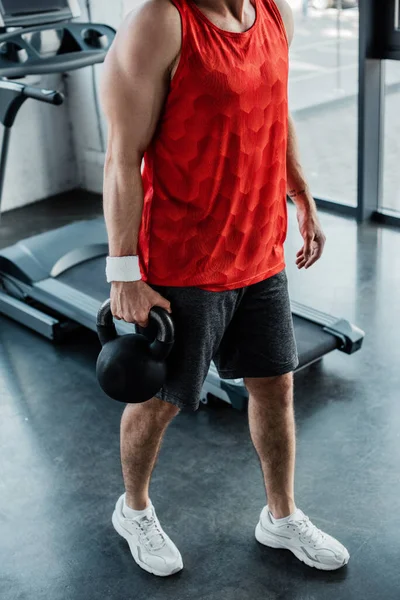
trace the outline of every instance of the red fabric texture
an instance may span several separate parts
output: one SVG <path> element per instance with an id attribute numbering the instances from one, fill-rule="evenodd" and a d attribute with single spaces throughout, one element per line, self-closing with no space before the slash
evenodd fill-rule
<path id="1" fill-rule="evenodd" d="M 211 291 L 227 290 L 251 285 L 276 274 L 285 267 L 283 246 L 287 233 L 286 158 L 288 123 L 288 44 L 281 16 L 273 0 L 253 0 L 257 15 L 254 25 L 244 33 L 228 32 L 218 28 L 205 16 L 192 0 L 172 0 L 180 13 L 183 32 L 182 48 L 179 65 L 173 78 L 156 134 L 144 157 L 143 181 L 145 196 L 143 216 L 139 239 L 139 257 L 143 279 L 151 284 L 171 286 L 195 286 Z"/>

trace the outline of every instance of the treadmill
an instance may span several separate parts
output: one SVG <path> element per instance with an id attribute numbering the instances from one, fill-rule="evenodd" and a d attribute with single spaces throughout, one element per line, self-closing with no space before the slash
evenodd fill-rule
<path id="1" fill-rule="evenodd" d="M 73 330 L 81 326 L 96 331 L 97 311 L 110 294 L 110 287 L 105 278 L 105 259 L 108 254 L 107 233 L 103 217 L 71 224 L 21 241 L 0 251 L 0 312 L 55 342 L 60 341 Z M 4 127 L 0 164 L 0 206 L 11 130 L 21 106 L 29 99 L 59 105 L 64 101 L 62 95 L 55 91 L 38 89 L 14 80 L 30 74 L 59 73 L 103 62 L 116 31 L 105 25 L 71 21 L 79 12 L 76 0 L 21 0 L 20 4 L 29 4 L 29 11 L 8 15 L 2 6 L 8 3 L 3 0 L 0 7 L 4 24 L 13 28 L 11 32 L 0 33 L 0 120 Z M 362 347 L 364 332 L 344 319 L 333 317 L 293 301 L 292 310 L 301 369 L 310 365 L 336 349 L 351 355 Z M 202 390 L 201 399 L 204 404 L 214 396 L 242 410 L 246 405 L 247 393 L 242 380 L 221 380 L 213 363 Z M 50 32 L 52 41 L 57 40 L 52 52 L 40 52 Z M 132 324 L 117 322 L 117 329 L 120 334 L 132 332 Z M 41 6 L 58 5 L 58 9 L 48 13 Z M 37 14 L 33 13 L 32 4 L 37 4 Z"/>

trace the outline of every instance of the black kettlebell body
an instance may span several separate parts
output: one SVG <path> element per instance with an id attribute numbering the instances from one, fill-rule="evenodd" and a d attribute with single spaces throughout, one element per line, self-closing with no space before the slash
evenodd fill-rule
<path id="1" fill-rule="evenodd" d="M 104 392 L 113 399 L 125 403 L 140 403 L 151 399 L 162 387 L 166 377 L 167 370 L 165 361 L 173 346 L 174 338 L 174 329 L 172 320 L 168 312 L 158 307 L 152 309 L 149 316 L 151 321 L 157 325 L 156 339 L 152 341 L 140 333 L 118 336 L 113 320 L 110 307 L 109 299 L 101 308 L 98 314 L 97 327 L 99 338 L 103 346 L 97 361 L 96 372 L 99 383 Z"/>

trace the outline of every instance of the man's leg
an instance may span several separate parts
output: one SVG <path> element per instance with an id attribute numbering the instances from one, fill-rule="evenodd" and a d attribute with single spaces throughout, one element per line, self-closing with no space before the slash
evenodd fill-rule
<path id="1" fill-rule="evenodd" d="M 127 405 L 123 415 L 121 425 L 121 456 L 123 473 L 126 491 L 126 505 L 135 510 L 143 510 L 149 505 L 149 489 L 150 481 L 164 434 L 171 420 L 180 412 L 173 404 L 154 398 L 146 403 Z"/>
<path id="2" fill-rule="evenodd" d="M 169 576 L 183 569 L 183 561 L 178 549 L 163 529 L 159 521 L 154 507 L 149 498 L 149 486 L 152 473 L 166 428 L 172 419 L 180 411 L 176 406 L 156 398 L 145 403 L 127 406 L 122 418 L 121 429 L 121 455 L 126 491 L 117 501 L 112 517 L 112 523 L 118 534 L 128 542 L 133 558 L 142 569 L 159 576 Z"/>
<path id="3" fill-rule="evenodd" d="M 256 528 L 256 538 L 260 543 L 273 548 L 287 548 L 300 560 L 310 566 L 323 570 L 336 570 L 349 562 L 349 553 L 343 545 L 330 535 L 319 530 L 300 509 L 295 506 L 294 493 L 295 447 L 295 426 L 293 400 L 293 375 L 289 374 L 280 377 L 257 379 L 252 378 L 245 380 L 250 395 L 249 406 L 249 422 L 252 439 L 259 456 L 264 476 L 268 500 L 268 512 L 265 508 L 260 515 L 260 520 Z"/>
<path id="4" fill-rule="evenodd" d="M 252 441 L 259 456 L 264 476 L 269 508 L 273 516 L 278 519 L 291 515 L 295 511 L 294 488 L 295 454 L 295 425 L 293 399 L 293 374 L 267 378 L 248 378 L 244 380 L 249 393 L 249 424 Z"/>
<path id="5" fill-rule="evenodd" d="M 230 379 L 243 377 L 249 393 L 249 423 L 252 440 L 260 458 L 269 505 L 263 507 L 254 533 L 258 542 L 271 548 L 286 548 L 307 564 L 320 569 L 331 570 L 339 568 L 348 562 L 349 554 L 342 544 L 317 528 L 295 503 L 294 492 L 295 453 L 296 438 L 293 399 L 293 372 L 298 366 L 296 343 L 286 275 L 284 270 L 275 276 L 247 288 L 234 318 L 231 322 L 218 358 L 218 366 L 222 375 Z M 266 375 L 291 371 L 284 375 L 272 377 Z"/>

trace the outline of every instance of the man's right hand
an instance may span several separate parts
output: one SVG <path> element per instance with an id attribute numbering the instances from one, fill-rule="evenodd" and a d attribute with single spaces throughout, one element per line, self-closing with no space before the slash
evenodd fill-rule
<path id="1" fill-rule="evenodd" d="M 119 320 L 123 320 L 128 323 L 133 323 L 143 327 L 147 327 L 151 308 L 155 306 L 162 307 L 170 313 L 172 312 L 170 302 L 164 298 L 143 281 L 136 281 L 134 282 L 113 282 L 111 289 L 111 311 L 114 317 Z"/>

